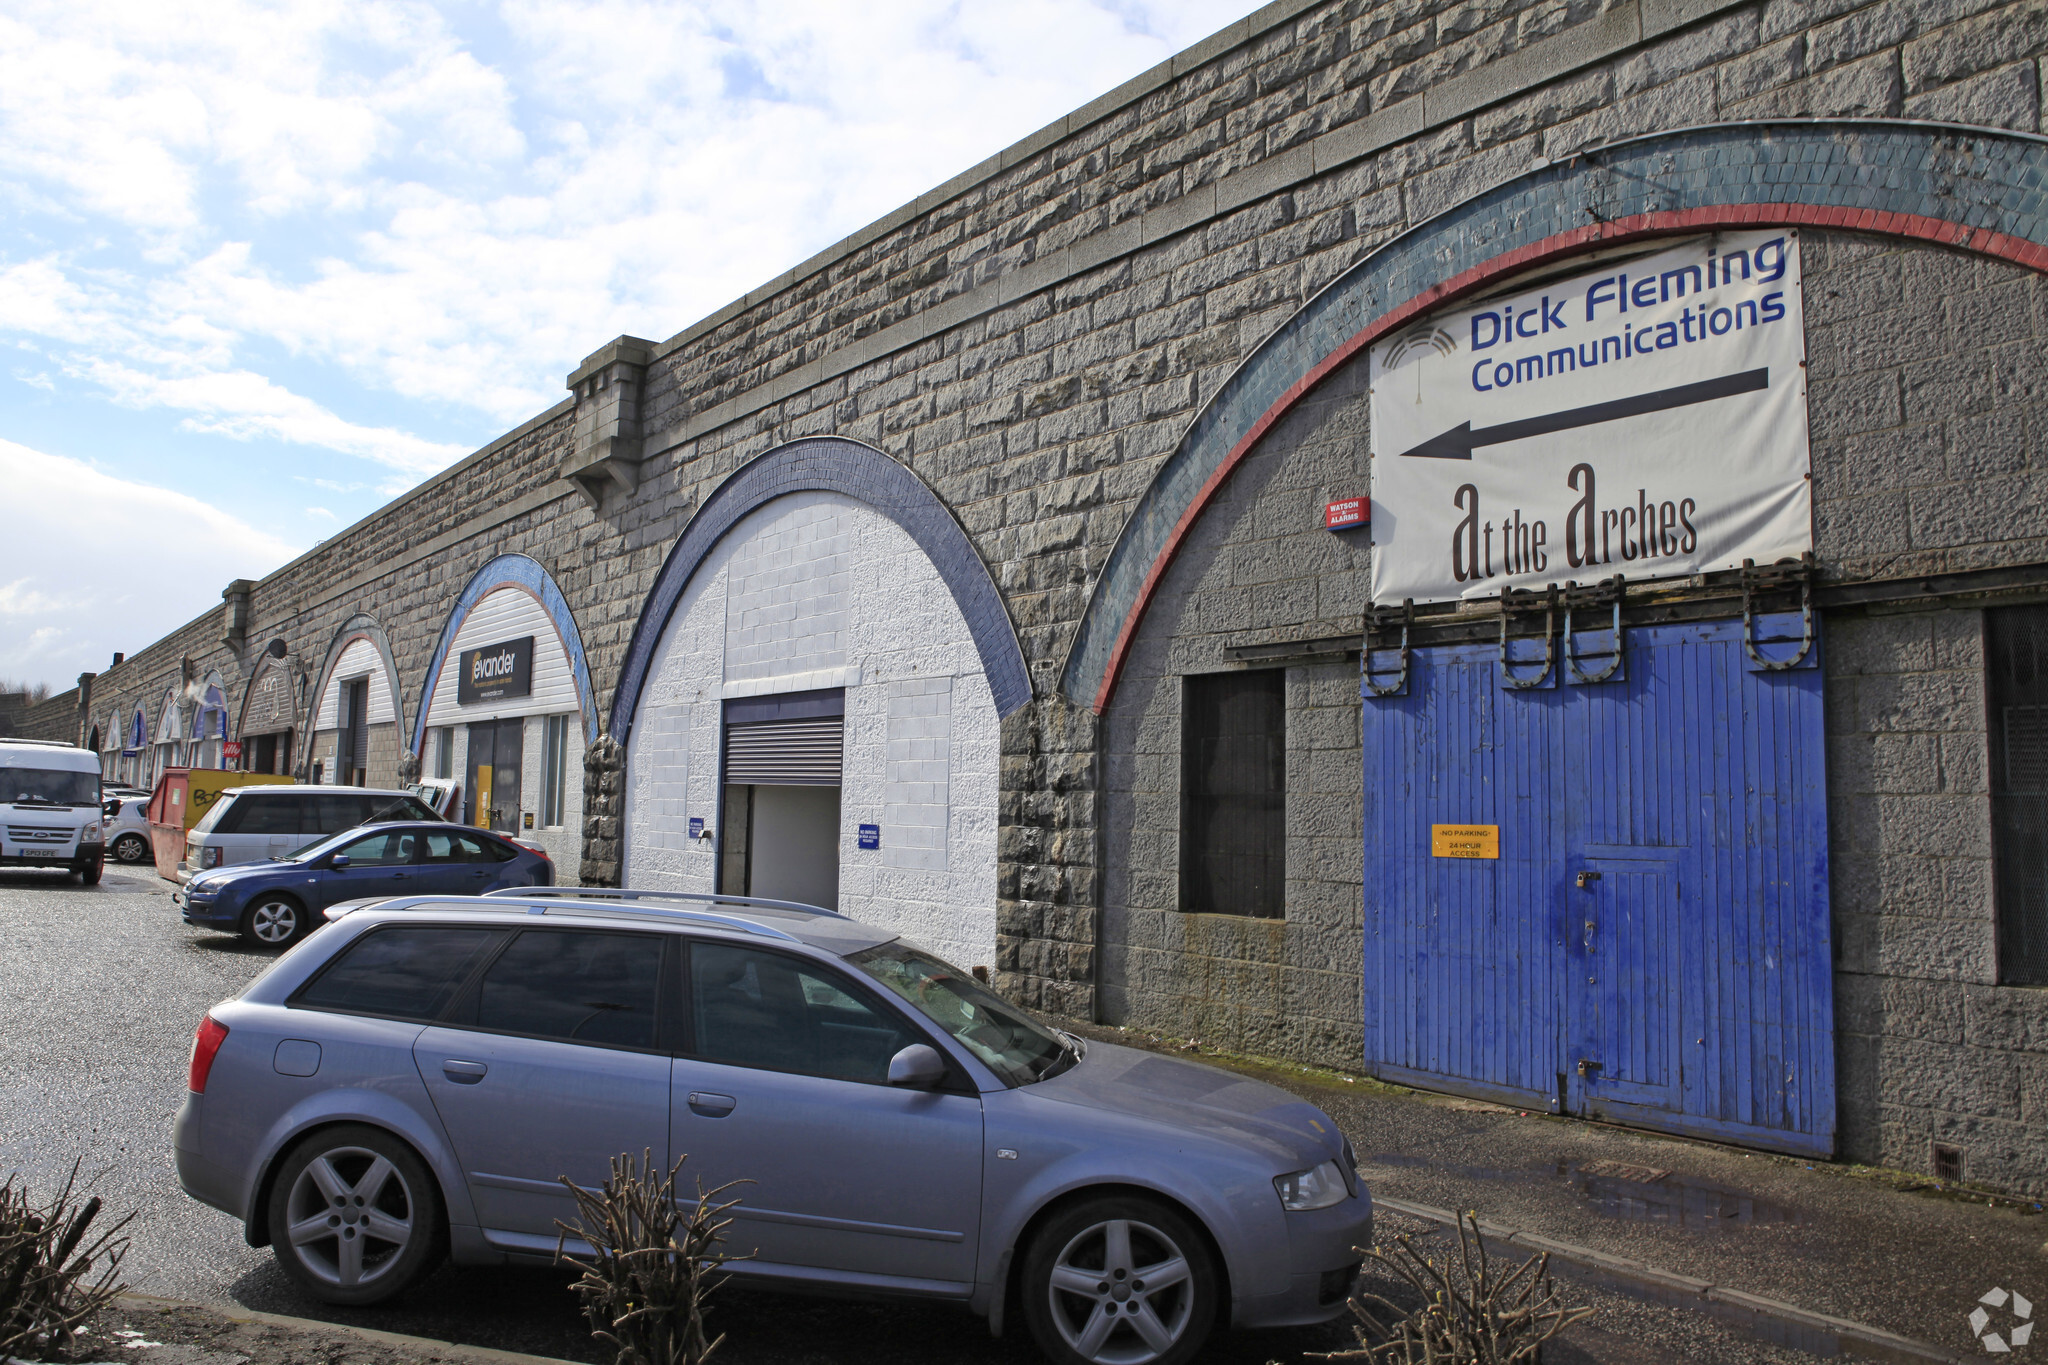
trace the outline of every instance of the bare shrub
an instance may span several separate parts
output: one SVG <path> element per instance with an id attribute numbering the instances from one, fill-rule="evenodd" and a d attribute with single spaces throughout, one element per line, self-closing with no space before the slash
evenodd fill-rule
<path id="1" fill-rule="evenodd" d="M 617 1347 L 616 1365 L 701 1365 L 725 1338 L 706 1339 L 705 1309 L 727 1258 L 716 1250 L 736 1200 L 717 1201 L 736 1181 L 707 1192 L 698 1181 L 695 1203 L 686 1215 L 676 1204 L 676 1180 L 687 1157 L 680 1157 L 665 1176 L 658 1175 L 649 1149 L 638 1164 L 629 1153 L 612 1158 L 610 1177 L 599 1191 L 587 1190 L 562 1177 L 576 1199 L 580 1227 L 559 1222 L 557 1259 L 583 1271 L 575 1286 L 595 1336 Z M 564 1243 L 573 1234 L 590 1244 L 595 1254 L 587 1260 L 567 1253 Z"/>
<path id="2" fill-rule="evenodd" d="M 1422 1306 L 1410 1312 L 1360 1287 L 1349 1303 L 1358 1322 L 1356 1349 L 1322 1355 L 1329 1360 L 1366 1361 L 1381 1365 L 1531 1365 L 1540 1359 L 1541 1346 L 1572 1323 L 1592 1315 L 1590 1307 L 1565 1307 L 1547 1270 L 1548 1253 L 1541 1253 L 1499 1276 L 1487 1255 L 1475 1215 L 1467 1212 L 1457 1222 L 1458 1258 L 1442 1265 L 1416 1248 L 1408 1234 L 1397 1235 L 1394 1254 L 1371 1250 L 1363 1254 L 1404 1281 L 1422 1297 Z"/>
<path id="3" fill-rule="evenodd" d="M 79 1328 L 121 1292 L 115 1275 L 130 1243 L 120 1234 L 134 1214 L 92 1231 L 103 1207 L 97 1196 L 75 1205 L 78 1167 L 75 1163 L 61 1191 L 46 1205 L 37 1205 L 12 1173 L 0 1185 L 0 1361 L 10 1356 L 51 1359 L 68 1350 Z"/>

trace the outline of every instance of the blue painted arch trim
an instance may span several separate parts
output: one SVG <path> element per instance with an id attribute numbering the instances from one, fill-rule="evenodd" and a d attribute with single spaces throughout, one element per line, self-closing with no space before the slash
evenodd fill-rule
<path id="1" fill-rule="evenodd" d="M 985 564 L 954 515 L 927 485 L 905 466 L 869 445 L 841 437 L 812 437 L 779 446 L 744 465 L 706 497 L 675 544 L 645 604 L 628 649 L 611 712 L 611 735 L 625 744 L 662 635 L 699 567 L 724 535 L 753 510 L 778 497 L 805 491 L 832 491 L 873 507 L 908 533 L 939 572 L 968 624 L 999 715 L 1007 716 L 1031 700 L 1032 690 L 1021 647 L 1001 595 Z"/>
<path id="2" fill-rule="evenodd" d="M 1619 242 L 1727 227 L 1801 224 L 1931 241 L 2048 271 L 2048 138 L 1979 127 L 1893 120 L 1805 120 L 1726 123 L 1659 133 L 1601 147 L 1510 180 L 1419 224 L 1374 250 L 1311 299 L 1252 352 L 1192 422 L 1133 510 L 1095 584 L 1061 672 L 1061 691 L 1076 702 L 1104 711 L 1144 611 L 1187 532 L 1233 469 L 1296 401 L 1373 341 L 1452 301 L 1544 262 Z"/>
<path id="3" fill-rule="evenodd" d="M 574 680 L 586 745 L 595 741 L 598 733 L 598 717 L 595 696 L 581 635 L 565 597 L 549 573 L 539 562 L 524 554 L 508 553 L 493 558 L 474 574 L 450 610 L 425 674 L 410 752 L 422 759 L 431 703 L 440 674 L 460 628 L 471 610 L 492 592 L 505 587 L 523 590 L 536 599 L 549 617 L 565 650 Z"/>

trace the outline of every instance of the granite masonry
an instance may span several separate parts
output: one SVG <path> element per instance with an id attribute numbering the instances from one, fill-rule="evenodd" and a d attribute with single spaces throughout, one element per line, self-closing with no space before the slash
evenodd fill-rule
<path id="1" fill-rule="evenodd" d="M 400 693 L 388 741 L 369 747 L 372 786 L 413 778 L 421 693 L 465 585 L 501 555 L 529 557 L 575 618 L 597 731 L 581 755 L 582 877 L 603 884 L 638 855 L 695 877 L 675 823 L 721 812 L 709 755 L 683 775 L 642 752 L 687 689 L 641 693 L 710 545 L 695 545 L 774 497 L 847 496 L 879 509 L 936 567 L 975 641 L 923 682 L 856 657 L 788 662 L 805 690 L 883 682 L 844 752 L 908 832 L 859 884 L 983 887 L 962 911 L 999 987 L 1028 1005 L 1339 1067 L 1362 1066 L 1359 635 L 1369 551 L 1362 534 L 1324 531 L 1322 503 L 1370 491 L 1363 343 L 1443 303 L 1580 252 L 1661 236 L 1781 223 L 1802 233 L 1816 560 L 1824 648 L 1839 1156 L 2048 1192 L 2048 988 L 2010 983 L 1994 844 L 1995 731 L 1987 710 L 1987 619 L 2048 604 L 2048 142 L 2041 139 L 2048 12 L 2027 0 L 1500 0 L 1281 0 L 961 175 L 665 341 L 616 338 L 569 376 L 566 400 L 195 620 L 25 714 L 18 729 L 102 745 L 115 775 L 137 719 L 154 735 L 162 703 L 197 710 L 191 678 L 223 677 L 235 736 L 264 659 L 292 680 L 296 769 L 331 758 L 311 727 L 340 639 L 369 625 L 387 646 Z M 1284 913 L 1257 917 L 1182 910 L 1183 677 L 1253 667 L 1284 672 Z M 715 704 L 786 685 L 718 670 L 688 692 L 715 748 Z M 776 640 L 778 600 L 726 619 L 724 642 Z M 993 831 L 962 801 L 993 763 Z M 760 496 L 735 510 L 719 493 L 752 476 Z M 985 745 L 966 700 L 997 715 Z"/>

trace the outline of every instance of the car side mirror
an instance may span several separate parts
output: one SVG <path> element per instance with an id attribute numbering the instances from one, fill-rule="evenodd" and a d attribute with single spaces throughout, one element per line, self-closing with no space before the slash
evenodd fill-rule
<path id="1" fill-rule="evenodd" d="M 335 870 L 342 870 L 347 868 L 351 861 L 349 855 L 342 853 L 337 853 L 331 857 L 329 866 Z"/>
<path id="2" fill-rule="evenodd" d="M 890 1060 L 887 1079 L 891 1086 L 919 1089 L 932 1089 L 939 1085 L 946 1076 L 946 1064 L 938 1052 L 927 1044 L 917 1043 L 908 1046 L 896 1053 Z"/>

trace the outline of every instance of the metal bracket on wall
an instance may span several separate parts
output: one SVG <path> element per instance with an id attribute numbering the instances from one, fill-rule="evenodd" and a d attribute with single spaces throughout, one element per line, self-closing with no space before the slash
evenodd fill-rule
<path id="1" fill-rule="evenodd" d="M 1504 587 L 1502 591 L 1499 646 L 1502 684 L 1521 691 L 1543 686 L 1550 677 L 1556 661 L 1555 620 L 1558 592 L 1554 583 L 1545 591 L 1543 609 L 1545 618 L 1543 636 L 1544 651 L 1541 671 L 1532 678 L 1519 678 L 1514 675 L 1509 650 L 1511 617 L 1518 611 L 1534 611 L 1537 594 L 1532 590 L 1519 591 Z"/>
<path id="2" fill-rule="evenodd" d="M 1368 606 L 1365 613 L 1361 655 L 1361 677 L 1365 688 L 1375 697 L 1389 697 L 1401 692 L 1406 686 L 1410 660 L 1410 631 L 1413 620 L 1413 598 L 1404 600 L 1401 608 Z M 1390 629 L 1397 621 L 1401 627 L 1398 648 L 1398 667 L 1392 684 L 1382 685 L 1376 681 L 1372 658 L 1374 646 L 1373 635 L 1375 629 Z M 1386 676 L 1382 669 L 1379 676 Z"/>
<path id="3" fill-rule="evenodd" d="M 1785 559 L 1759 569 L 1750 558 L 1743 561 L 1740 577 L 1743 606 L 1743 644 L 1749 659 L 1760 669 L 1767 671 L 1792 670 L 1805 660 L 1813 647 L 1815 636 L 1812 603 L 1813 551 L 1806 551 L 1798 560 Z M 1754 624 L 1757 598 L 1767 593 L 1788 590 L 1795 584 L 1799 587 L 1802 624 L 1802 637 L 1797 654 L 1782 660 L 1767 659 L 1757 650 Z"/>
<path id="4" fill-rule="evenodd" d="M 1621 574 L 1582 589 L 1576 582 L 1567 583 L 1564 595 L 1564 656 L 1573 681 L 1584 684 L 1600 683 L 1613 678 L 1621 666 L 1623 655 L 1623 634 L 1621 622 L 1621 608 L 1626 582 Z M 1604 604 L 1611 605 L 1613 643 L 1612 654 L 1605 668 L 1594 674 L 1582 670 L 1579 664 L 1580 656 L 1573 647 L 1574 629 L 1573 612 L 1575 607 L 1593 608 Z"/>

